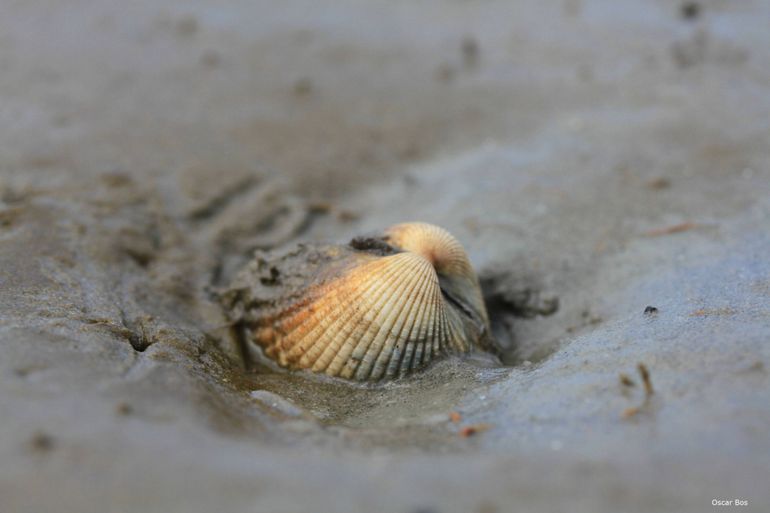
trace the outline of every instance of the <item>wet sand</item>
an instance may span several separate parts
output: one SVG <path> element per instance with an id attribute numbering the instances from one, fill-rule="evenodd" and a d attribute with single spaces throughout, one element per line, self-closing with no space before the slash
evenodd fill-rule
<path id="1" fill-rule="evenodd" d="M 4 511 L 302 511 L 497 512 L 525 510 L 705 512 L 713 499 L 749 501 L 740 511 L 767 511 L 770 336 L 770 33 L 770 9 L 761 2 L 704 2 L 683 10 L 669 2 L 369 2 L 210 5 L 166 0 L 162 2 L 9 2 L 0 21 L 0 341 L 0 495 Z M 341 241 L 408 219 L 444 225 L 462 241 L 482 279 L 496 337 L 504 347 L 503 367 L 450 357 L 407 379 L 374 386 L 245 368 L 214 295 L 257 250 L 305 241 Z M 652 390 L 646 392 L 638 364 L 649 370 Z"/>

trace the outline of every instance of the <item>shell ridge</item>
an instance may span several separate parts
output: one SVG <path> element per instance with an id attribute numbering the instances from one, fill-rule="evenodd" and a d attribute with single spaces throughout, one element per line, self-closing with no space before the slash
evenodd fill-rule
<path id="1" fill-rule="evenodd" d="M 462 352 L 462 346 L 458 342 L 455 330 L 454 318 L 450 309 L 448 308 L 443 308 L 442 323 L 445 328 L 445 332 L 447 336 L 447 351 L 453 351 Z"/>
<path id="2" fill-rule="evenodd" d="M 412 361 L 410 361 L 407 370 L 418 368 L 423 362 L 422 358 L 425 353 L 425 346 L 433 344 L 433 340 L 440 336 L 440 332 L 438 332 L 434 329 L 431 336 L 417 337 L 416 344 L 412 357 Z M 433 294 L 432 303 L 434 312 L 432 313 L 431 317 L 435 317 L 435 312 L 440 306 L 436 304 L 435 299 L 439 292 L 438 287 L 433 290 Z"/>
<path id="3" fill-rule="evenodd" d="M 411 333 L 406 338 L 396 343 L 395 348 L 388 364 L 386 371 L 386 377 L 392 377 L 396 375 L 400 372 L 401 364 L 409 346 L 409 340 L 414 338 Z M 436 281 L 431 289 L 426 291 L 426 297 L 420 302 L 422 303 L 420 311 L 418 313 L 419 317 L 415 324 L 418 328 L 416 336 L 419 338 L 425 336 L 427 328 L 424 316 L 428 313 L 433 306 L 431 298 L 431 295 L 435 296 L 437 285 L 437 277 L 434 270 L 431 265 L 432 275 L 436 277 Z"/>
<path id="4" fill-rule="evenodd" d="M 409 340 L 406 344 L 402 357 L 400 367 L 400 375 L 404 375 L 408 373 L 410 367 L 414 352 L 415 340 Z"/>
<path id="5" fill-rule="evenodd" d="M 368 363 L 369 368 L 367 371 L 374 379 L 378 379 L 377 375 L 381 374 L 381 370 L 383 363 L 381 356 L 387 354 L 395 342 L 399 340 L 404 330 L 413 325 L 408 322 L 411 320 L 411 314 L 415 307 L 419 307 L 419 302 L 424 294 L 426 281 L 431 278 L 431 274 L 436 274 L 432 267 L 426 262 L 415 262 L 414 266 L 415 270 L 412 280 L 405 284 L 406 297 L 402 303 L 398 314 L 394 320 L 390 333 L 382 342 L 373 354 Z M 392 327 L 397 327 L 398 331 L 394 332 Z"/>
<path id="6" fill-rule="evenodd" d="M 320 296 L 324 294 L 325 290 L 319 287 L 319 289 L 313 291 L 314 297 L 309 301 L 303 301 L 298 304 L 296 303 L 289 307 L 283 309 L 284 312 L 296 311 L 288 317 L 283 319 L 279 317 L 274 318 L 266 328 L 271 330 L 274 334 L 268 350 L 273 350 L 279 352 L 282 360 L 288 363 L 289 352 L 296 344 L 296 333 L 303 325 L 311 320 L 316 313 L 312 308 Z"/>
<path id="7" fill-rule="evenodd" d="M 308 336 L 319 329 L 317 319 L 325 317 L 331 312 L 335 312 L 339 302 L 329 300 L 328 296 L 334 293 L 334 283 L 330 282 L 316 287 L 320 291 L 316 296 L 316 300 L 300 310 L 288 319 L 280 321 L 277 329 L 283 333 L 276 344 L 281 352 L 280 357 L 282 362 L 287 365 L 296 363 L 311 347 L 302 346 Z M 293 321 L 298 317 L 300 321 Z M 321 308 L 318 307 L 320 301 Z"/>
<path id="8" fill-rule="evenodd" d="M 294 329 L 288 337 L 290 344 L 287 353 L 287 357 L 291 362 L 301 364 L 316 343 L 323 332 L 326 328 L 325 322 L 334 314 L 338 314 L 340 301 L 337 300 L 337 292 L 329 290 L 324 301 L 320 305 L 320 309 L 318 302 L 314 302 L 310 307 L 312 311 L 301 324 Z"/>
<path id="9" fill-rule="evenodd" d="M 399 260 L 403 260 L 403 272 L 399 274 L 388 302 L 389 307 L 384 312 L 384 317 L 379 324 L 380 329 L 367 346 L 361 359 L 356 366 L 355 375 L 357 379 L 362 380 L 369 376 L 377 356 L 389 339 L 393 336 L 392 329 L 399 318 L 405 306 L 406 300 L 411 293 L 412 287 L 415 281 L 420 276 L 419 269 L 422 265 L 422 257 L 408 253 L 403 253 Z"/>
<path id="10" fill-rule="evenodd" d="M 457 323 L 458 321 L 457 314 L 449 309 L 446 309 L 446 322 L 448 326 L 448 333 L 450 337 L 450 341 L 454 349 L 459 352 L 466 352 L 466 348 L 458 331 Z"/>
<path id="11" fill-rule="evenodd" d="M 355 372 L 368 347 L 373 339 L 377 336 L 382 326 L 376 323 L 382 310 L 388 305 L 392 296 L 381 295 L 374 300 L 376 301 L 364 315 L 364 319 L 368 318 L 362 334 L 355 343 L 350 345 L 348 350 L 339 352 L 335 360 L 341 360 L 341 365 L 340 376 L 350 378 Z M 396 272 L 398 269 L 398 265 L 393 265 L 394 259 L 400 259 L 404 253 L 394 255 L 385 258 Z M 385 286 L 392 284 L 392 280 L 399 272 L 389 273 L 389 279 L 383 281 Z M 376 331 L 372 332 L 371 327 L 374 326 Z M 398 260 L 394 260 L 397 264 Z"/>
<path id="12" fill-rule="evenodd" d="M 355 368 L 352 373 L 358 381 L 367 379 L 371 373 L 371 368 L 376 361 L 375 355 L 379 355 L 380 351 L 387 341 L 392 335 L 392 326 L 396 322 L 401 309 L 403 308 L 404 298 L 409 292 L 407 287 L 400 283 L 390 291 L 391 296 L 385 306 L 376 317 L 375 322 L 378 327 L 378 331 L 370 339 L 368 345 L 359 352 L 360 358 L 355 364 Z M 409 268 L 407 272 L 412 271 Z"/>
<path id="13" fill-rule="evenodd" d="M 417 317 L 417 313 L 424 303 L 424 299 L 430 287 L 430 280 L 436 275 L 431 265 L 427 268 L 423 267 L 418 274 L 418 282 L 412 286 L 412 290 L 416 290 L 414 297 L 407 297 L 408 309 L 401 314 L 396 322 L 400 322 L 399 331 L 389 338 L 383 346 L 376 358 L 372 374 L 373 379 L 380 379 L 387 368 L 388 364 L 394 353 L 393 346 L 397 344 L 402 340 L 409 340 L 415 325 L 420 321 Z"/>
<path id="14" fill-rule="evenodd" d="M 425 333 L 419 331 L 417 337 L 411 337 L 406 343 L 402 354 L 396 367 L 399 375 L 404 375 L 409 371 L 414 354 L 414 350 L 416 341 L 422 339 L 430 340 L 437 335 L 433 327 L 433 320 L 435 316 L 437 306 L 435 302 L 435 298 L 438 291 L 436 286 L 432 291 L 433 295 L 430 301 L 430 315 L 425 326 Z"/>
<path id="15" fill-rule="evenodd" d="M 331 369 L 337 369 L 335 372 L 346 377 L 350 377 L 361 358 L 361 355 L 355 351 L 364 343 L 369 344 L 371 340 L 379 331 L 379 326 L 375 325 L 381 310 L 386 306 L 388 297 L 382 294 L 378 294 L 374 303 L 369 306 L 367 310 L 363 311 L 362 319 L 363 321 L 360 326 L 350 332 L 344 342 L 351 342 L 345 345 L 343 349 L 336 354 L 329 367 Z M 390 265 L 390 271 L 385 279 L 381 279 L 378 291 L 390 286 L 392 278 L 399 272 L 399 267 Z M 377 331 L 373 331 L 373 325 Z"/>
<path id="16" fill-rule="evenodd" d="M 333 340 L 326 347 L 319 357 L 314 363 L 313 369 L 319 372 L 326 371 L 333 361 L 335 356 L 349 339 L 351 334 L 355 331 L 358 323 L 354 322 L 347 322 L 336 332 Z M 362 305 L 359 299 L 368 295 L 375 295 L 379 293 L 381 289 L 387 285 L 387 279 L 397 270 L 391 269 L 385 273 L 384 279 L 376 280 L 370 280 L 350 302 L 345 305 L 346 310 L 351 304 L 355 304 L 352 317 L 358 317 L 360 323 L 363 321 L 365 316 Z"/>
<path id="17" fill-rule="evenodd" d="M 439 337 L 434 337 L 431 339 L 427 339 L 431 349 L 427 352 L 431 356 L 437 356 L 442 353 L 440 351 Z M 440 289 L 434 293 L 433 302 L 434 305 L 438 304 L 438 298 L 440 294 Z"/>
<path id="18" fill-rule="evenodd" d="M 417 332 L 417 337 L 409 337 L 405 339 L 402 347 L 398 354 L 393 354 L 393 359 L 388 366 L 387 375 L 391 377 L 399 374 L 403 374 L 402 369 L 404 359 L 409 352 L 411 347 L 410 342 L 415 338 L 430 337 L 429 330 L 430 316 L 427 323 L 422 322 L 418 331 Z M 433 307 L 434 309 L 433 301 L 429 298 L 426 308 L 432 317 Z M 435 289 L 432 294 L 435 296 Z"/>
<path id="19" fill-rule="evenodd" d="M 319 309 L 319 301 L 331 293 L 330 288 L 326 285 L 321 287 L 319 297 L 294 314 L 290 318 L 282 320 L 278 322 L 280 328 L 284 333 L 283 339 L 280 344 L 286 357 L 290 362 L 299 359 L 301 355 L 305 353 L 307 349 L 301 345 L 305 338 L 304 337 L 315 327 L 314 320 L 323 312 L 325 313 L 329 307 L 324 305 Z"/>
<path id="20" fill-rule="evenodd" d="M 442 328 L 441 319 L 441 315 L 443 311 L 439 306 L 439 297 L 440 291 L 433 299 L 435 307 L 435 317 L 432 319 L 434 328 L 438 327 L 439 331 L 439 335 L 433 338 L 433 344 L 436 349 L 436 353 L 439 354 L 446 351 L 446 345 L 444 341 L 446 338 L 446 330 Z"/>
<path id="21" fill-rule="evenodd" d="M 416 339 L 410 361 L 404 370 L 406 372 L 419 368 L 422 363 L 422 357 L 425 351 L 425 345 L 428 343 L 432 343 L 433 339 L 441 336 L 441 331 L 434 328 L 430 337 L 420 338 Z M 438 310 L 441 305 L 434 303 L 434 309 Z M 434 299 L 436 295 L 434 290 Z"/>
<path id="22" fill-rule="evenodd" d="M 422 364 L 422 358 L 424 351 L 425 345 L 425 341 L 417 341 L 415 345 L 415 351 L 411 368 L 412 370 L 419 368 Z"/>
<path id="23" fill-rule="evenodd" d="M 325 303 L 330 306 L 317 312 L 315 316 L 315 326 L 303 334 L 301 339 L 297 341 L 298 346 L 309 338 L 313 339 L 297 358 L 300 360 L 300 364 L 310 366 L 315 364 L 330 344 L 323 345 L 325 336 L 349 310 L 349 305 L 353 303 L 370 292 L 371 288 L 377 285 L 377 281 L 372 281 L 368 286 L 357 289 L 354 296 L 347 295 L 344 301 L 335 301 L 328 299 Z M 336 290 L 345 289 L 350 282 L 355 283 L 359 280 L 359 274 L 366 274 L 361 270 L 369 264 L 358 267 L 358 272 L 353 273 L 341 283 L 338 279 L 330 285 Z M 372 267 L 382 267 L 378 265 Z"/>
<path id="24" fill-rule="evenodd" d="M 350 305 L 356 303 L 360 298 L 370 294 L 371 288 L 377 285 L 376 281 L 372 280 L 366 283 L 366 287 L 357 287 L 354 296 L 347 295 L 344 301 L 337 301 L 332 311 L 336 314 L 332 317 L 327 314 L 318 322 L 320 327 L 312 342 L 301 361 L 303 366 L 314 366 L 334 341 L 341 330 L 347 325 L 354 324 L 352 320 L 353 316 L 359 313 L 359 307 L 354 308 L 351 315 Z M 383 266 L 374 266 L 369 263 L 360 267 L 349 279 L 342 283 L 338 283 L 336 288 L 344 290 L 357 283 L 361 280 L 360 275 L 367 276 L 363 269 L 376 268 Z M 347 315 L 347 322 L 342 323 L 338 322 Z M 327 341 L 332 336 L 332 342 Z"/>
<path id="25" fill-rule="evenodd" d="M 427 363 L 430 359 L 431 348 L 436 345 L 441 336 L 441 329 L 436 329 L 437 324 L 436 324 L 435 320 L 440 313 L 441 304 L 438 300 L 440 293 L 440 289 L 437 287 L 432 298 L 433 312 L 431 317 L 434 321 L 432 324 L 433 328 L 432 329 L 433 335 L 428 338 L 424 338 L 423 350 L 420 354 L 420 360 L 415 364 L 410 362 L 410 368 L 414 368 L 424 363 Z M 436 349 L 436 354 L 438 354 L 438 346 Z"/>
<path id="26" fill-rule="evenodd" d="M 279 346 L 284 339 L 287 332 L 283 327 L 276 326 L 277 319 L 281 317 L 284 312 L 294 310 L 298 311 L 291 318 L 301 316 L 303 310 L 306 305 L 311 303 L 316 298 L 312 297 L 307 299 L 302 299 L 282 308 L 275 306 L 271 307 L 272 312 L 252 324 L 252 339 L 259 345 L 263 347 L 266 354 L 274 354 L 281 349 Z M 315 290 L 311 292 L 315 295 Z"/>
<path id="27" fill-rule="evenodd" d="M 332 301 L 328 298 L 324 298 L 324 294 L 319 294 L 319 297 L 313 303 L 314 306 L 319 301 L 323 301 L 323 308 L 317 309 L 311 314 L 307 316 L 299 325 L 293 328 L 292 333 L 294 340 L 289 349 L 290 353 L 290 358 L 299 358 L 311 348 L 311 345 L 306 348 L 297 345 L 305 341 L 306 337 L 319 328 L 316 318 L 326 318 L 331 313 L 340 314 L 340 302 L 336 301 Z M 332 291 L 340 288 L 340 281 L 347 281 L 357 276 L 354 269 L 352 276 L 346 278 L 345 280 L 337 279 L 324 284 L 323 289 L 326 291 Z M 306 327 L 309 323 L 312 327 Z M 304 327 L 305 331 L 301 331 Z"/>

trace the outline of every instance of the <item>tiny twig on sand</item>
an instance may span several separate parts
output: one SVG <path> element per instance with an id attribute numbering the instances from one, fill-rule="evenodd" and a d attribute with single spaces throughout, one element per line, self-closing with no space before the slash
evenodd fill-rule
<path id="1" fill-rule="evenodd" d="M 459 435 L 466 438 L 482 432 L 487 430 L 491 428 L 491 425 L 483 423 L 475 424 L 466 426 L 460 429 Z"/>
<path id="2" fill-rule="evenodd" d="M 691 230 L 700 227 L 700 225 L 696 223 L 692 222 L 686 222 L 662 228 L 650 230 L 643 233 L 644 236 L 649 237 L 654 237 L 667 235 L 679 233 Z"/>
<path id="3" fill-rule="evenodd" d="M 634 381 L 626 374 L 624 373 L 620 373 L 619 378 L 621 385 L 628 387 L 633 387 L 636 385 Z"/>
<path id="4" fill-rule="evenodd" d="M 637 367 L 643 382 L 645 391 L 645 399 L 649 399 L 649 396 L 653 395 L 654 391 L 651 380 L 649 371 L 643 363 L 639 363 Z"/>
<path id="5" fill-rule="evenodd" d="M 652 397 L 654 393 L 654 389 L 652 383 L 650 373 L 647 367 L 644 363 L 638 363 L 637 368 L 643 383 L 645 396 L 642 403 L 638 406 L 626 408 L 620 416 L 624 419 L 628 419 L 635 416 L 648 408 Z M 631 378 L 625 374 L 620 374 L 620 380 L 622 385 L 629 386 L 634 386 L 635 384 Z"/>
<path id="6" fill-rule="evenodd" d="M 723 308 L 719 308 L 711 309 L 704 308 L 700 309 L 690 312 L 689 317 L 706 317 L 711 316 L 732 315 L 738 312 L 735 309 L 727 307 Z"/>

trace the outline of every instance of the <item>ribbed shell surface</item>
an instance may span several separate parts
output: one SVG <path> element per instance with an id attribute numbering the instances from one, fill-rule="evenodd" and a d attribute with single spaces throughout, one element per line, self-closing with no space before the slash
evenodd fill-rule
<path id="1" fill-rule="evenodd" d="M 470 349 L 458 330 L 457 320 L 444 301 L 435 269 L 427 259 L 415 253 L 404 252 L 386 256 L 359 255 L 350 263 L 347 270 L 334 279 L 310 286 L 301 297 L 276 305 L 251 327 L 254 342 L 263 347 L 266 355 L 285 367 L 301 368 L 359 381 L 376 380 L 402 375 L 428 362 L 439 354 L 451 351 L 463 352 Z"/>

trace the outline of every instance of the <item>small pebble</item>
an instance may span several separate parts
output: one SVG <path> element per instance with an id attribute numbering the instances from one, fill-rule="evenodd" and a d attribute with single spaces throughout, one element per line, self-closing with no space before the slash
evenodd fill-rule
<path id="1" fill-rule="evenodd" d="M 125 402 L 120 402 L 116 407 L 116 413 L 123 416 L 127 416 L 133 413 L 133 407 L 129 404 Z"/>
<path id="2" fill-rule="evenodd" d="M 52 436 L 46 433 L 41 431 L 34 434 L 31 439 L 30 444 L 32 448 L 37 451 L 44 452 L 50 451 L 54 446 L 54 440 Z"/>
<path id="3" fill-rule="evenodd" d="M 264 390 L 255 390 L 250 393 L 251 398 L 254 399 L 280 413 L 288 417 L 300 417 L 304 416 L 304 411 L 286 399 L 274 393 Z"/>
<path id="4" fill-rule="evenodd" d="M 653 190 L 661 190 L 666 189 L 671 187 L 671 182 L 668 178 L 662 177 L 657 177 L 647 182 L 647 187 Z"/>

